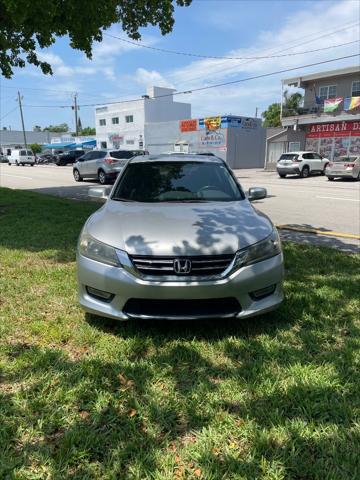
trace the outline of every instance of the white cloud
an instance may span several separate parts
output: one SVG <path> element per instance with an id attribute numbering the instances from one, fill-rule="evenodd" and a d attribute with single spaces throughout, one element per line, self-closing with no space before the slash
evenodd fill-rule
<path id="1" fill-rule="evenodd" d="M 173 88 L 173 84 L 163 77 L 158 71 L 154 70 L 150 71 L 140 67 L 136 71 L 134 79 L 137 83 L 146 87 L 155 85 L 158 86 Z"/>
<path id="2" fill-rule="evenodd" d="M 113 67 L 103 67 L 102 70 L 106 77 L 110 80 L 115 80 L 116 78 L 115 72 Z"/>
<path id="3" fill-rule="evenodd" d="M 141 52 L 142 48 L 131 43 L 124 42 L 117 38 L 116 37 L 127 39 L 124 32 L 118 27 L 114 27 L 103 33 L 103 39 L 100 43 L 96 42 L 93 45 L 92 63 L 100 64 L 112 62 L 117 57 L 131 51 L 137 51 Z M 158 42 L 158 38 L 148 35 L 143 35 L 142 42 L 147 45 L 152 46 Z"/>
<path id="4" fill-rule="evenodd" d="M 165 73 L 155 72 L 147 72 L 148 77 L 173 85 L 179 90 L 190 90 L 207 85 L 235 80 L 322 61 L 359 52 L 359 46 L 355 44 L 307 54 L 293 55 L 295 53 L 345 43 L 359 38 L 359 26 L 354 26 L 330 35 L 330 33 L 352 23 L 354 25 L 359 15 L 359 3 L 343 1 L 331 4 L 325 9 L 318 3 L 311 5 L 307 3 L 303 10 L 292 16 L 287 17 L 276 25 L 276 30 L 262 32 L 255 43 L 249 47 L 236 49 L 224 53 L 224 56 L 235 57 L 250 57 L 284 53 L 289 53 L 289 56 L 257 60 L 234 60 L 206 59 L 193 61 L 184 67 L 174 69 Z M 310 69 L 301 69 L 280 75 L 198 92 L 191 95 L 180 95 L 175 99 L 192 102 L 194 115 L 226 113 L 253 115 L 256 107 L 265 108 L 268 104 L 280 99 L 280 79 L 294 76 L 305 73 L 310 73 Z M 311 71 L 329 70 L 358 63 L 358 57 L 350 59 L 312 67 Z M 137 82 L 140 77 L 146 78 L 146 74 L 138 69 L 134 77 Z"/>

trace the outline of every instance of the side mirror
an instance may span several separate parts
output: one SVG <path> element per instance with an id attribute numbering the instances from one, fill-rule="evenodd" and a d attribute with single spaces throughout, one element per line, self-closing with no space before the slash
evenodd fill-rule
<path id="1" fill-rule="evenodd" d="M 78 162 L 82 162 L 85 160 L 81 157 L 79 157 L 75 160 Z"/>
<path id="2" fill-rule="evenodd" d="M 249 201 L 251 201 L 263 199 L 267 197 L 267 191 L 265 188 L 257 187 L 253 187 L 249 189 L 248 194 L 247 196 Z"/>
<path id="3" fill-rule="evenodd" d="M 107 188 L 105 187 L 91 187 L 93 188 L 89 188 L 88 193 L 90 200 L 95 201 L 104 202 L 107 200 L 109 193 Z"/>

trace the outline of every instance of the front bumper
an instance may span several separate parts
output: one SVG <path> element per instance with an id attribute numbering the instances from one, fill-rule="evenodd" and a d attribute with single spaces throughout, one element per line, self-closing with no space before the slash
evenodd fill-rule
<path id="1" fill-rule="evenodd" d="M 184 300 L 222 299 L 230 297 L 234 298 L 239 302 L 241 309 L 237 314 L 232 316 L 238 318 L 250 317 L 268 312 L 278 307 L 283 300 L 283 292 L 282 285 L 284 272 L 283 265 L 283 255 L 281 254 L 261 262 L 241 268 L 225 278 L 208 281 L 150 281 L 139 278 L 122 268 L 109 266 L 87 258 L 78 254 L 77 259 L 79 295 L 80 305 L 88 312 L 94 314 L 119 320 L 127 320 L 131 317 L 123 311 L 126 303 L 131 299 Z M 95 298 L 87 292 L 86 286 L 114 294 L 110 303 Z M 275 291 L 264 298 L 254 301 L 249 293 L 267 287 L 270 285 L 275 285 Z M 165 316 L 159 315 L 146 316 L 146 318 L 167 319 L 187 319 L 192 320 L 203 317 L 196 315 L 177 315 L 175 311 L 174 314 Z M 207 315 L 207 318 L 221 318 L 229 315 Z"/>

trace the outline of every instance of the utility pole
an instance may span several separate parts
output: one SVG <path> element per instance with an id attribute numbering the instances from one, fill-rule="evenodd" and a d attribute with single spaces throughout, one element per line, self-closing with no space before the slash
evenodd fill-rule
<path id="1" fill-rule="evenodd" d="M 75 93 L 74 96 L 74 101 L 75 119 L 75 128 L 76 136 L 78 136 L 78 114 L 77 97 L 77 93 Z"/>
<path id="2" fill-rule="evenodd" d="M 18 93 L 18 99 L 20 111 L 21 117 L 22 126 L 24 141 L 25 148 L 27 151 L 27 145 L 26 134 L 24 125 L 24 121 L 22 108 L 21 97 L 19 90 Z"/>
<path id="3" fill-rule="evenodd" d="M 255 114 L 255 118 L 257 118 L 258 112 L 258 107 L 256 107 Z"/>

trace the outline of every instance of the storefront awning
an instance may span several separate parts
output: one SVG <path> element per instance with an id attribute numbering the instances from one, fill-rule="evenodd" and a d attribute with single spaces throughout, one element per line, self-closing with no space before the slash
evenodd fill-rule
<path id="1" fill-rule="evenodd" d="M 83 142 L 77 143 L 55 143 L 45 144 L 41 147 L 44 149 L 66 149 L 87 148 L 92 148 L 96 146 L 96 141 L 95 139 L 93 140 L 88 140 Z"/>

